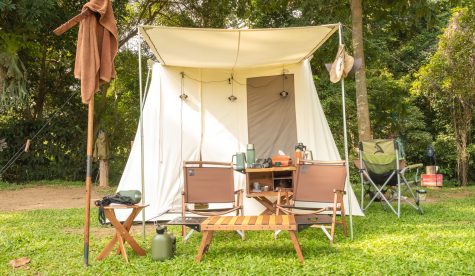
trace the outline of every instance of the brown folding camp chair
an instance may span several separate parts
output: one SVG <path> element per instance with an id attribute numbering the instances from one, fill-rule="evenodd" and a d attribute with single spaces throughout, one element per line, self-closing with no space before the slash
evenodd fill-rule
<path id="1" fill-rule="evenodd" d="M 347 234 L 347 227 L 345 217 L 345 210 L 343 201 L 343 197 L 345 193 L 344 189 L 346 180 L 346 174 L 345 161 L 314 161 L 306 160 L 297 166 L 296 181 L 294 186 L 292 202 L 286 205 L 281 204 L 279 193 L 277 205 L 277 214 L 281 211 L 287 214 L 302 215 L 316 215 L 326 211 L 332 211 L 331 230 L 329 237 L 331 243 L 333 243 L 336 224 L 342 224 L 345 237 Z M 299 203 L 319 203 L 317 207 L 299 206 Z M 341 214 L 341 219 L 337 221 L 337 213 L 339 210 Z M 327 230 L 322 228 L 327 235 L 328 236 Z"/>
<path id="2" fill-rule="evenodd" d="M 234 191 L 234 172 L 232 163 L 227 163 L 203 161 L 184 161 L 184 190 L 182 194 L 182 217 L 185 219 L 187 211 L 188 212 L 202 216 L 218 216 L 230 213 L 235 211 L 238 216 L 243 214 L 243 207 L 242 200 L 243 190 Z M 211 209 L 209 208 L 198 208 L 197 205 L 206 205 L 212 203 L 232 203 L 232 206 L 228 207 Z M 183 225 L 182 234 L 185 238 L 186 233 L 186 229 Z M 187 208 L 193 203 L 193 208 Z M 240 233 L 241 237 L 244 234 Z"/>

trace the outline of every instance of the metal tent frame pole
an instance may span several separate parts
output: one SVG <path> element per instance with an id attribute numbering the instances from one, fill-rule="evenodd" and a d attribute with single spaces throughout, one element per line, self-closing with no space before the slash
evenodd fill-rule
<path id="1" fill-rule="evenodd" d="M 345 160 L 346 168 L 346 172 L 347 176 L 345 185 L 348 192 L 350 187 L 349 174 L 349 165 L 348 148 L 347 133 L 346 112 L 345 95 L 345 91 L 344 76 L 341 79 L 341 86 L 342 108 L 343 124 L 344 144 Z M 352 195 L 349 193 L 347 193 L 348 198 L 348 202 L 350 226 L 350 239 L 353 240 L 353 230 L 352 207 Z M 339 23 L 339 44 L 341 45 L 343 44 L 342 29 L 342 25 L 343 24 Z"/>
<path id="2" fill-rule="evenodd" d="M 145 195 L 144 174 L 144 146 L 143 123 L 143 104 L 144 106 L 143 100 L 142 75 L 142 56 L 141 49 L 142 39 L 140 33 L 138 36 L 138 56 L 139 78 L 139 83 L 140 117 L 139 121 L 140 135 L 140 166 L 141 182 L 142 204 L 145 204 Z M 144 242 L 146 237 L 145 230 L 145 207 L 142 211 L 142 231 Z"/>

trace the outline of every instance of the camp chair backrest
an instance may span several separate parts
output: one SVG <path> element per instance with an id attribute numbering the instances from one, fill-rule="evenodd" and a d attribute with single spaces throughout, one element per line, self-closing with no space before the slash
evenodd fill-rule
<path id="1" fill-rule="evenodd" d="M 184 186 L 185 192 L 185 201 L 188 203 L 226 203 L 235 201 L 234 188 L 234 172 L 231 164 L 227 163 L 217 164 L 219 163 L 213 163 L 212 165 L 202 162 L 198 165 L 191 163 L 185 163 L 184 170 L 184 174 L 185 182 Z"/>
<path id="2" fill-rule="evenodd" d="M 399 160 L 404 160 L 404 152 L 402 144 L 399 139 L 394 140 L 392 139 L 374 139 L 376 140 L 365 141 L 361 142 L 360 147 L 361 152 L 362 150 L 362 158 L 364 162 L 367 169 L 373 173 L 382 174 L 390 172 L 396 169 L 396 163 L 397 158 L 396 153 L 396 144 L 399 150 Z"/>
<path id="3" fill-rule="evenodd" d="M 294 190 L 294 195 L 293 197 L 295 201 L 322 202 L 334 202 L 334 191 L 337 190 L 343 191 L 344 189 L 346 178 L 346 170 L 344 161 L 324 162 L 313 161 L 311 162 L 306 162 L 298 166 L 297 171 L 297 178 Z"/>
<path id="4" fill-rule="evenodd" d="M 360 142 L 362 143 L 362 151 L 368 154 L 395 154 L 395 151 L 394 140 L 390 139 L 377 139 L 373 140 Z"/>

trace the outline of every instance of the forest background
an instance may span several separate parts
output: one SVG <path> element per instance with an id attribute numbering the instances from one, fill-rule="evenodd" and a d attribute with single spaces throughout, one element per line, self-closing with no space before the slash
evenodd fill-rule
<path id="1" fill-rule="evenodd" d="M 363 29 L 368 98 L 373 138 L 399 137 L 403 140 L 408 161 L 427 163 L 426 151 L 430 144 L 434 147 L 440 172 L 448 179 L 462 179 L 458 151 L 461 127 L 466 131 L 465 151 L 468 162 L 465 174 L 472 183 L 475 179 L 475 143 L 473 139 L 473 122 L 475 50 L 475 19 L 472 1 L 431 0 L 423 1 L 408 0 L 402 1 L 381 0 L 377 1 L 363 1 Z M 78 13 L 85 1 L 73 0 L 0 0 L 0 120 L 0 181 L 15 183 L 47 179 L 83 180 L 85 173 L 85 159 L 87 106 L 81 103 L 78 81 L 73 77 L 77 28 L 57 37 L 51 31 Z M 110 143 L 110 175 L 112 183 L 118 183 L 134 138 L 139 118 L 137 26 L 141 24 L 173 26 L 222 28 L 258 28 L 304 26 L 342 22 L 344 38 L 351 52 L 351 12 L 350 1 L 277 0 L 273 1 L 257 0 L 113 0 L 113 6 L 119 30 L 120 47 L 116 62 L 117 78 L 96 94 L 95 134 L 101 129 L 107 133 Z M 319 97 L 338 146 L 342 153 L 343 143 L 340 86 L 331 83 L 324 64 L 332 62 L 337 50 L 338 36 L 333 36 L 315 55 L 311 62 Z M 354 75 L 350 76 L 346 82 L 350 154 L 355 159 L 358 134 Z M 464 47 L 451 47 L 450 29 L 468 34 L 468 41 L 459 40 Z M 32 140 L 29 151 L 20 154 L 28 138 Z M 142 64 L 153 55 L 146 50 Z M 468 51 L 470 57 L 465 63 L 456 59 L 465 57 Z M 467 80 L 469 85 L 457 85 Z"/>

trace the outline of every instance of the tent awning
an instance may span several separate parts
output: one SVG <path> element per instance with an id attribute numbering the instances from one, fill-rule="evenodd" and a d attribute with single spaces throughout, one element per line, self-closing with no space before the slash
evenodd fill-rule
<path id="1" fill-rule="evenodd" d="M 239 68 L 267 66 L 297 63 L 309 57 L 338 29 L 338 24 L 328 25 L 290 28 L 266 29 L 219 29 L 185 28 L 154 26 L 139 26 L 140 33 L 154 54 L 161 64 L 169 66 L 204 68 Z"/>

